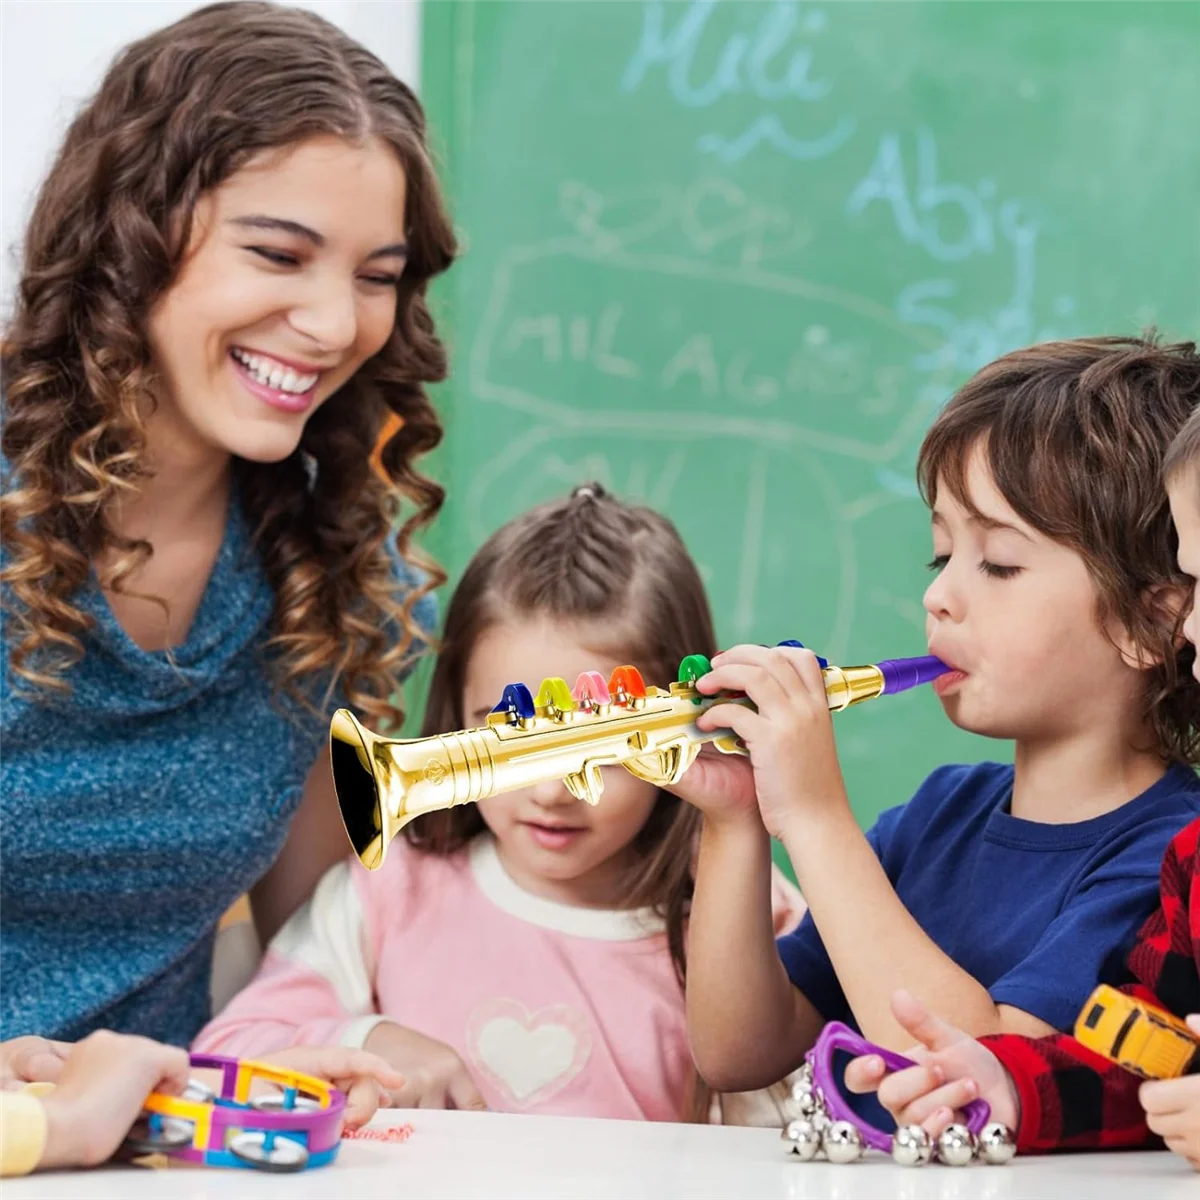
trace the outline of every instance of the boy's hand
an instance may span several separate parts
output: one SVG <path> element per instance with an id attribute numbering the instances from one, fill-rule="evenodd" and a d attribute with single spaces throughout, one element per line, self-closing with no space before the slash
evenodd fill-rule
<path id="1" fill-rule="evenodd" d="M 67 1056 L 72 1048 L 71 1044 L 53 1041 L 37 1036 L 23 1036 L 0 1043 L 0 1088 L 7 1089 L 19 1088 L 30 1082 L 57 1082 Z"/>
<path id="2" fill-rule="evenodd" d="M 1190 1075 L 1175 1079 L 1150 1081 L 1142 1085 L 1139 1091 L 1139 1098 L 1146 1114 L 1149 1129 L 1163 1138 L 1168 1148 L 1186 1159 L 1194 1169 L 1200 1170 L 1200 1076 Z M 1200 1035 L 1200 1013 L 1187 1017 L 1188 1025 Z"/>
<path id="3" fill-rule="evenodd" d="M 156 1091 L 179 1095 L 188 1081 L 189 1063 L 188 1052 L 143 1038 L 98 1031 L 70 1048 L 58 1074 L 55 1090 L 42 1100 L 48 1120 L 47 1142 L 39 1168 L 91 1167 L 107 1160 L 117 1150 L 141 1111 L 149 1093 Z"/>
<path id="4" fill-rule="evenodd" d="M 812 651 L 790 647 L 767 648 L 741 644 L 712 658 L 713 670 L 695 683 L 698 691 L 710 695 L 722 690 L 744 692 L 758 711 L 736 704 L 718 704 L 704 713 L 696 722 L 702 730 L 730 728 L 741 738 L 750 753 L 754 787 L 763 822 L 773 836 L 780 837 L 796 817 L 826 811 L 831 803 L 850 811 L 836 749 L 821 667 Z"/>
<path id="5" fill-rule="evenodd" d="M 904 1053 L 918 1065 L 889 1075 L 882 1059 L 872 1054 L 855 1059 L 846 1067 L 845 1086 L 857 1093 L 876 1091 L 879 1099 L 900 1125 L 913 1124 L 922 1125 L 935 1139 L 951 1122 L 962 1119 L 960 1109 L 971 1100 L 981 1097 L 990 1105 L 993 1119 L 1016 1131 L 1019 1120 L 1019 1102 L 1014 1084 L 1000 1061 L 983 1044 L 930 1013 L 918 1000 L 902 989 L 892 997 L 892 1011 L 897 1021 L 918 1040 L 919 1046 Z"/>
<path id="6" fill-rule="evenodd" d="M 381 1022 L 370 1032 L 363 1048 L 385 1059 L 404 1076 L 404 1085 L 392 1093 L 392 1106 L 403 1108 L 444 1108 L 484 1110 L 487 1105 L 462 1060 L 451 1046 L 391 1022 Z"/>
<path id="7" fill-rule="evenodd" d="M 404 1076 L 380 1056 L 366 1051 L 344 1047 L 295 1047 L 262 1057 L 259 1061 L 314 1076 L 330 1083 L 346 1094 L 345 1127 L 353 1130 L 367 1123 L 379 1107 L 389 1107 L 393 1093 L 399 1093 L 405 1085 Z"/>

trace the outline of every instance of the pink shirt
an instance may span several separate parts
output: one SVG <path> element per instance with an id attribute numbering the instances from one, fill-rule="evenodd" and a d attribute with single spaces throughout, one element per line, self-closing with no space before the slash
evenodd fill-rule
<path id="1" fill-rule="evenodd" d="M 247 1057 L 296 1044 L 360 1044 L 378 1021 L 388 1019 L 448 1043 L 462 1056 L 490 1107 L 501 1110 L 678 1121 L 690 1071 L 682 996 L 670 962 L 662 921 L 649 912 L 605 911 L 570 907 L 524 893 L 503 871 L 491 838 L 484 835 L 464 852 L 448 858 L 422 854 L 397 839 L 379 872 L 367 873 L 355 860 L 334 868 L 271 945 L 257 977 L 199 1036 L 195 1049 Z"/>
<path id="2" fill-rule="evenodd" d="M 484 834 L 454 857 L 421 854 L 398 838 L 379 872 L 368 872 L 352 859 L 333 868 L 274 940 L 255 979 L 200 1033 L 194 1049 L 250 1057 L 297 1044 L 361 1044 L 378 1021 L 391 1020 L 449 1044 L 462 1057 L 491 1108 L 502 1111 L 679 1121 L 692 1074 L 682 994 L 668 952 L 663 920 L 650 911 L 607 911 L 567 906 L 529 894 L 516 885 L 501 866 L 492 837 Z"/>

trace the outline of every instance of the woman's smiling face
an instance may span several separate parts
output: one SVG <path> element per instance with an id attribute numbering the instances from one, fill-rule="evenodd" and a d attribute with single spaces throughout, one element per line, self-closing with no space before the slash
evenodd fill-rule
<path id="1" fill-rule="evenodd" d="M 156 365 L 165 383 L 155 412 L 175 443 L 204 446 L 257 462 L 278 462 L 294 452 L 309 417 L 386 343 L 395 322 L 399 280 L 405 265 L 406 175 L 394 150 L 376 138 L 358 144 L 325 135 L 259 156 L 201 199 L 195 209 L 191 239 L 180 274 L 150 311 L 149 332 Z"/>

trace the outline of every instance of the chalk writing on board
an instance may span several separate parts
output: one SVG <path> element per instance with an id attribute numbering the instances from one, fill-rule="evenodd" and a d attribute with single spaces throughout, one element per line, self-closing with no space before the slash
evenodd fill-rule
<path id="1" fill-rule="evenodd" d="M 915 164 L 910 172 L 904 158 L 904 137 L 892 131 L 883 134 L 870 167 L 848 196 L 845 207 L 848 217 L 857 218 L 879 203 L 891 213 L 893 227 L 903 242 L 921 249 L 946 269 L 956 263 L 967 269 L 972 259 L 1002 256 L 1009 262 L 1010 292 L 989 311 L 965 317 L 954 311 L 961 291 L 961 280 L 946 274 L 918 279 L 902 288 L 895 299 L 897 316 L 907 325 L 936 331 L 943 339 L 937 349 L 916 353 L 912 364 L 917 370 L 937 374 L 938 380 L 922 382 L 917 395 L 931 416 L 950 396 L 944 381 L 947 367 L 954 379 L 963 378 L 1013 348 L 1063 335 L 1058 323 L 1073 316 L 1076 302 L 1068 295 L 1059 295 L 1053 303 L 1053 319 L 1044 322 L 1036 316 L 1037 246 L 1041 225 L 1024 201 L 1000 198 L 994 181 L 985 177 L 972 186 L 940 178 L 936 137 L 924 126 L 912 137 Z M 880 467 L 876 475 L 883 486 L 902 495 L 918 496 L 913 471 L 916 446 L 909 460 L 899 471 L 894 465 Z"/>
<path id="2" fill-rule="evenodd" d="M 498 504 L 512 511 L 582 478 L 595 476 L 624 494 L 675 512 L 683 502 L 679 487 L 711 506 L 711 520 L 736 521 L 736 570 L 728 579 L 714 578 L 730 547 L 701 535 L 692 542 L 732 637 L 754 636 L 767 597 L 797 586 L 797 565 L 775 532 L 774 513 L 787 512 L 814 532 L 806 538 L 825 557 L 811 568 L 823 582 L 819 596 L 805 597 L 805 634 L 835 655 L 849 648 L 855 611 L 860 529 L 882 508 L 907 498 L 870 484 L 870 466 L 899 462 L 920 434 L 928 415 L 914 397 L 930 373 L 913 367 L 916 356 L 939 349 L 942 331 L 908 327 L 891 307 L 858 293 L 764 267 L 764 246 L 803 245 L 812 235 L 807 222 L 794 227 L 778 209 L 753 201 L 728 180 L 706 178 L 686 188 L 658 186 L 606 194 L 577 180 L 562 186 L 565 232 L 506 252 L 498 262 L 467 365 L 472 398 L 505 407 L 521 418 L 472 480 L 466 501 L 473 538 L 485 536 Z M 571 277 L 576 303 L 546 304 L 563 276 Z M 695 471 L 718 455 L 722 466 L 697 492 Z M 732 329 L 722 315 L 732 310 L 747 320 Z M 847 474 L 836 467 L 839 459 L 868 468 Z M 579 396 L 603 397 L 597 404 L 580 404 Z M 858 410 L 864 419 L 846 423 L 846 414 Z M 780 327 L 794 329 L 794 337 L 777 337 Z"/>
<path id="3" fill-rule="evenodd" d="M 621 77 L 620 88 L 625 93 L 637 92 L 655 67 L 663 67 L 670 96 L 685 109 L 710 110 L 725 98 L 752 94 L 768 108 L 735 132 L 707 131 L 697 136 L 696 148 L 731 164 L 764 145 L 800 161 L 825 158 L 849 141 L 857 126 L 854 118 L 842 112 L 826 120 L 820 132 L 810 135 L 797 131 L 793 105 L 826 101 L 832 89 L 828 81 L 814 76 L 815 49 L 809 43 L 827 24 L 823 9 L 786 0 L 767 6 L 752 33 L 735 27 L 723 37 L 710 26 L 719 4 L 714 0 L 695 0 L 684 7 L 653 0 L 644 6 L 641 38 Z M 744 13 L 736 6 L 724 6 L 735 23 Z M 711 64 L 706 73 L 697 60 Z M 775 110 L 788 105 L 786 116 Z M 668 23 L 679 13 L 674 25 Z"/>
<path id="4" fill-rule="evenodd" d="M 659 510 L 696 516 L 694 526 L 682 523 L 702 575 L 721 611 L 729 613 L 728 632 L 739 639 L 753 637 L 761 619 L 764 591 L 776 595 L 795 586 L 797 562 L 783 552 L 772 525 L 782 497 L 789 513 L 821 530 L 822 536 L 802 560 L 822 585 L 802 597 L 807 618 L 803 630 L 792 624 L 775 631 L 780 638 L 791 632 L 840 655 L 848 648 L 854 618 L 858 552 L 853 516 L 846 511 L 836 472 L 819 456 L 802 447 L 773 445 L 769 440 L 733 440 L 683 429 L 639 428 L 632 422 L 603 428 L 539 425 L 518 431 L 472 474 L 465 498 L 471 538 L 482 539 L 493 527 L 488 518 L 498 504 L 521 510 L 584 479 L 597 479 L 628 499 L 646 502 Z M 732 513 L 736 530 L 730 544 L 704 532 L 717 517 L 725 524 Z M 703 473 L 717 446 L 727 450 L 719 479 Z M 738 569 L 730 573 L 726 561 L 732 549 Z"/>
<path id="5" fill-rule="evenodd" d="M 858 80 L 841 79 L 823 39 L 830 16 L 812 4 L 741 5 L 694 0 L 685 4 L 648 3 L 635 10 L 629 49 L 617 72 L 621 92 L 647 111 L 665 103 L 690 120 L 700 175 L 679 186 L 646 169 L 634 185 L 568 178 L 558 186 L 559 228 L 528 244 L 508 246 L 497 256 L 466 365 L 472 400 L 507 410 L 512 419 L 469 485 L 465 506 L 472 539 L 487 535 L 497 511 L 514 512 L 587 477 L 696 522 L 692 545 L 730 635 L 758 636 L 764 612 L 779 613 L 779 596 L 820 578 L 818 593 L 805 595 L 806 636 L 836 657 L 848 648 L 856 613 L 865 606 L 918 630 L 924 622 L 918 596 L 859 586 L 860 565 L 912 521 L 915 452 L 932 415 L 968 373 L 1017 345 L 1072 331 L 1074 300 L 1039 283 L 1039 249 L 1055 214 L 1005 191 L 1002 179 L 966 177 L 928 124 L 862 132 Z M 770 185 L 766 197 L 731 176 L 748 155 L 773 153 L 794 160 L 828 160 L 814 205 Z M 865 230 L 873 234 L 868 251 L 892 266 L 881 289 L 854 270 L 830 272 L 823 246 L 861 244 Z"/>
<path id="6" fill-rule="evenodd" d="M 936 259 L 948 262 L 960 261 L 976 253 L 989 253 L 995 248 L 994 223 L 985 201 L 996 193 L 994 181 L 984 178 L 975 188 L 938 179 L 937 144 L 931 131 L 923 127 L 915 133 L 916 162 L 914 187 L 910 188 L 903 160 L 900 135 L 888 132 L 881 137 L 876 157 L 864 178 L 857 184 L 846 201 L 846 212 L 855 216 L 876 200 L 890 205 L 898 232 L 905 241 L 920 246 Z"/>

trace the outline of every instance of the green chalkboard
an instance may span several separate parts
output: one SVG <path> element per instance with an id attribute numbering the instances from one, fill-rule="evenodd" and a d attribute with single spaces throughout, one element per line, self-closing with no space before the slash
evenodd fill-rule
<path id="1" fill-rule="evenodd" d="M 430 546 L 455 575 L 488 532 L 521 510 L 592 476 L 671 515 L 703 569 L 724 642 L 798 638 L 838 663 L 921 653 L 929 523 L 912 481 L 916 449 L 932 414 L 974 369 L 1009 348 L 1054 336 L 1133 331 L 1152 323 L 1177 336 L 1200 331 L 1200 6 L 1183 3 L 487 3 L 425 4 L 423 90 L 465 252 L 436 295 L 451 340 L 455 377 L 437 396 L 449 431 L 436 468 L 450 496 Z M 906 797 L 936 763 L 1006 756 L 1009 748 L 955 732 L 927 691 L 839 716 L 839 744 L 856 810 L 863 821 Z"/>

